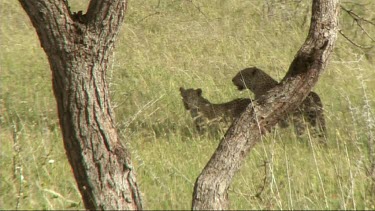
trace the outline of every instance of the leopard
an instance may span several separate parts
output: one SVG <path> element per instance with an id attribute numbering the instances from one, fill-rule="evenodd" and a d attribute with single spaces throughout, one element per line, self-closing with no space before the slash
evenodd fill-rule
<path id="1" fill-rule="evenodd" d="M 289 126 L 288 122 L 292 121 L 294 125 L 294 130 L 298 137 L 302 136 L 306 130 L 306 126 L 305 122 L 309 124 L 313 129 L 313 136 L 325 137 L 327 136 L 327 132 L 325 119 L 324 114 L 323 104 L 318 94 L 314 92 L 310 92 L 303 102 L 300 105 L 297 109 L 293 111 L 286 117 L 280 120 L 279 125 L 281 128 L 285 128 Z M 267 93 L 268 91 L 276 86 L 280 85 L 280 83 L 274 79 L 264 71 L 256 67 L 250 67 L 244 69 L 240 71 L 233 77 L 232 81 L 239 91 L 247 89 L 254 93 L 254 100 L 256 100 Z"/>
<path id="2" fill-rule="evenodd" d="M 180 86 L 180 93 L 182 97 L 183 104 L 186 110 L 190 111 L 190 113 L 194 121 L 197 130 L 201 133 L 207 129 L 207 127 L 217 123 L 224 123 L 225 126 L 231 123 L 242 114 L 245 110 L 252 102 L 252 100 L 248 98 L 239 98 L 232 100 L 228 102 L 216 104 L 212 103 L 208 100 L 202 96 L 202 89 L 200 88 L 195 89 L 191 88 L 186 89 Z"/>

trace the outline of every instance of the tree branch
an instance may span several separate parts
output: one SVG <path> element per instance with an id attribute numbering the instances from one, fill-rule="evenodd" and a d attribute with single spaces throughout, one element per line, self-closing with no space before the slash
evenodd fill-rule
<path id="1" fill-rule="evenodd" d="M 46 49 L 47 46 L 51 46 L 55 42 L 71 42 L 72 38 L 64 31 L 71 31 L 65 29 L 72 25 L 72 21 L 68 14 L 70 14 L 69 8 L 66 1 L 56 0 L 49 0 L 51 1 L 43 0 L 36 0 L 32 1 L 26 0 L 19 0 L 19 2 L 30 18 L 30 19 L 38 34 L 39 40 L 44 40 L 48 42 L 48 43 L 41 42 L 43 48 L 47 51 L 55 50 L 57 51 L 62 49 Z M 45 24 L 45 20 L 54 20 L 53 22 L 49 22 L 49 24 Z M 57 29 L 56 31 L 60 33 L 52 33 L 52 29 Z"/>

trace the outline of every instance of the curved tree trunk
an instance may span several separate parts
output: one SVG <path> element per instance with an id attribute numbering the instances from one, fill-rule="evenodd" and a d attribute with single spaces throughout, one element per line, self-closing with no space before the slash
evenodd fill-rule
<path id="1" fill-rule="evenodd" d="M 193 194 L 192 207 L 195 210 L 209 209 L 214 210 L 219 210 L 228 209 L 229 205 L 227 191 L 233 177 L 250 151 L 266 132 L 270 130 L 284 115 L 298 107 L 298 106 L 308 94 L 317 81 L 319 76 L 326 67 L 329 56 L 332 52 L 336 37 L 338 26 L 339 0 L 313 0 L 312 9 L 312 15 L 309 33 L 305 42 L 298 52 L 281 84 L 273 89 L 256 101 L 236 120 L 228 130 L 215 152 L 196 181 Z"/>
<path id="2" fill-rule="evenodd" d="M 132 166 L 129 153 L 122 144 L 115 128 L 114 117 L 110 104 L 106 74 L 108 59 L 111 54 L 116 36 L 123 21 L 126 8 L 126 0 L 115 0 L 111 1 L 99 0 L 92 0 L 89 5 L 87 14 L 80 12 L 72 14 L 69 9 L 67 1 L 59 0 L 18 0 L 28 15 L 37 32 L 42 46 L 47 55 L 52 72 L 54 93 L 56 98 L 60 123 L 65 149 L 85 205 L 86 209 L 142 209 L 141 200 L 136 181 L 134 170 Z"/>

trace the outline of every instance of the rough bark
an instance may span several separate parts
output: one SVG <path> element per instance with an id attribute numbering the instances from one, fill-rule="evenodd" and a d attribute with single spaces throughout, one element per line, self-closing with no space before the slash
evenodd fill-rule
<path id="1" fill-rule="evenodd" d="M 309 33 L 305 42 L 297 53 L 286 75 L 280 84 L 265 95 L 254 102 L 232 125 L 228 130 L 215 152 L 197 179 L 194 188 L 192 204 L 192 209 L 197 210 L 207 209 L 214 210 L 221 210 L 229 208 L 229 204 L 227 192 L 233 177 L 250 151 L 266 132 L 270 130 L 285 114 L 297 108 L 302 101 L 303 101 L 317 81 L 319 76 L 326 67 L 329 56 L 332 52 L 336 37 L 338 25 L 339 0 L 313 0 L 312 7 L 312 14 Z"/>
<path id="2" fill-rule="evenodd" d="M 120 209 L 142 209 L 142 204 L 130 158 L 130 154 L 123 145 L 115 128 L 114 117 L 110 104 L 106 74 L 108 59 L 113 49 L 113 45 L 117 34 L 123 21 L 126 8 L 126 0 L 115 0 L 111 1 L 99 0 L 91 0 L 86 15 L 81 12 L 71 14 L 66 0 L 19 0 L 35 28 L 43 48 L 47 55 L 52 72 L 53 82 L 53 89 L 57 103 L 59 119 L 66 153 L 71 166 L 86 209 L 106 209 L 111 210 Z"/>

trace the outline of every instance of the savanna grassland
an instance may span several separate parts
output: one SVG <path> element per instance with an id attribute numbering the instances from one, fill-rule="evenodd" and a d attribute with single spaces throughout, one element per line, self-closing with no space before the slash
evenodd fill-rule
<path id="1" fill-rule="evenodd" d="M 190 209 L 194 182 L 215 149 L 225 130 L 199 135 L 195 129 L 190 114 L 185 111 L 179 93 L 179 87 L 192 88 L 202 88 L 204 96 L 215 103 L 224 102 L 240 97 L 254 97 L 248 91 L 239 92 L 230 80 L 241 69 L 251 66 L 257 66 L 279 80 L 284 76 L 294 56 L 306 37 L 310 18 L 311 1 L 246 0 L 130 0 L 124 24 L 116 42 L 116 46 L 107 75 L 119 132 L 130 149 L 144 203 L 145 209 Z M 232 209 L 375 209 L 375 194 L 370 191 L 371 179 L 368 174 L 371 169 L 370 143 L 374 143 L 375 131 L 375 68 L 375 50 L 357 48 L 340 35 L 328 67 L 313 90 L 321 96 L 324 105 L 328 131 L 327 146 L 320 144 L 318 139 L 307 134 L 300 138 L 295 137 L 292 127 L 285 129 L 277 128 L 263 138 L 252 151 L 235 178 L 229 192 Z M 56 104 L 51 85 L 51 71 L 34 29 L 25 13 L 16 1 L 0 0 L 0 205 L 0 209 L 84 209 L 79 192 L 65 154 L 56 111 Z M 370 46 L 375 44 L 347 13 L 342 10 L 340 20 L 342 31 L 355 42 L 363 46 Z M 351 9 L 362 17 L 375 22 L 375 2 L 371 0 L 353 0 L 355 4 L 344 2 L 345 8 Z M 71 1 L 71 8 L 76 11 L 85 9 L 88 1 Z M 365 21 L 360 21 L 368 34 L 375 39 L 375 26 Z"/>

